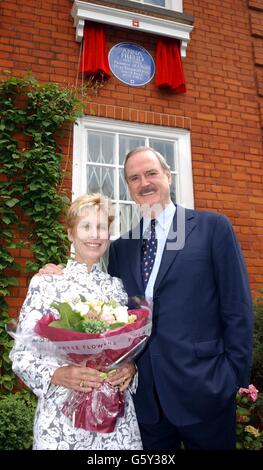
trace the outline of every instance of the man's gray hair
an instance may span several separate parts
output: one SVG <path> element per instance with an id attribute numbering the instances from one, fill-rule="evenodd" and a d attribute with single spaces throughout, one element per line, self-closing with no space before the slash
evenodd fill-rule
<path id="1" fill-rule="evenodd" d="M 157 158 L 160 163 L 161 166 L 164 170 L 169 172 L 170 174 L 170 167 L 166 161 L 163 155 L 154 149 L 150 147 L 141 146 L 136 148 L 135 148 L 129 152 L 126 156 L 124 164 L 124 172 L 125 180 L 127 181 L 126 167 L 128 159 L 135 154 L 144 151 L 151 151 Z"/>

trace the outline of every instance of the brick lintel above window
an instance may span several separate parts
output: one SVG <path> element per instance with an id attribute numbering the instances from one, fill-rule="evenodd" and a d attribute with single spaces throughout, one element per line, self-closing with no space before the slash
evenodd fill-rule
<path id="1" fill-rule="evenodd" d="M 146 10 L 144 3 L 144 10 L 137 8 L 143 4 L 139 4 L 135 6 L 135 2 L 118 2 L 119 7 L 113 7 L 112 4 L 117 2 L 112 2 L 110 7 L 105 4 L 90 3 L 78 0 L 74 0 L 71 13 L 74 20 L 74 25 L 76 28 L 76 41 L 81 42 L 83 37 L 83 33 L 85 20 L 89 20 L 120 27 L 141 31 L 146 33 L 157 34 L 163 36 L 179 39 L 181 43 L 181 53 L 182 57 L 186 57 L 186 49 L 190 38 L 190 34 L 193 28 L 193 18 L 173 11 L 167 20 L 168 9 L 161 15 L 160 8 L 155 7 L 151 7 Z M 129 5 L 129 10 L 122 7 L 124 3 L 134 6 L 133 10 Z M 158 9 L 158 15 L 155 14 Z M 144 15 L 141 11 L 145 11 Z"/>

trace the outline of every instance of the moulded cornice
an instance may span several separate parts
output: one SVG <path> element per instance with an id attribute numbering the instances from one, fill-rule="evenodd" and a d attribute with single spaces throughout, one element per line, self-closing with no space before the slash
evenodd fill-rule
<path id="1" fill-rule="evenodd" d="M 85 20 L 89 20 L 112 25 L 117 27 L 121 27 L 153 34 L 179 39 L 181 42 L 181 53 L 182 57 L 186 57 L 186 50 L 190 37 L 193 26 L 185 23 L 181 23 L 169 20 L 159 17 L 155 17 L 135 12 L 117 9 L 103 5 L 103 6 L 78 0 L 74 0 L 71 13 L 74 20 L 74 25 L 76 28 L 76 42 L 82 42 Z"/>

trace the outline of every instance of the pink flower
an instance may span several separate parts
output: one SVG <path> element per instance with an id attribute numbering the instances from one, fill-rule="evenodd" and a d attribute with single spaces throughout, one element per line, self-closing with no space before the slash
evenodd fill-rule
<path id="1" fill-rule="evenodd" d="M 109 324 L 115 323 L 113 322 L 116 321 L 114 315 L 109 312 L 105 312 L 101 314 L 100 319 L 105 322 Z"/>
<path id="2" fill-rule="evenodd" d="M 248 388 L 240 388 L 239 391 L 240 396 L 244 396 L 245 394 L 249 400 L 254 402 L 257 400 L 258 396 L 258 392 L 259 392 L 253 384 L 250 384 Z"/>

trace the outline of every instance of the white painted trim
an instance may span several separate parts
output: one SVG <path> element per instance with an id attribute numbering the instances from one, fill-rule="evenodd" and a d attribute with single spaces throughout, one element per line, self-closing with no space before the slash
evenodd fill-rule
<path id="1" fill-rule="evenodd" d="M 183 1 L 181 0 L 166 0 L 165 2 L 165 6 L 155 5 L 156 4 L 152 3 L 153 4 L 147 3 L 147 0 L 131 0 L 135 2 L 143 3 L 149 6 L 150 5 L 155 6 L 159 8 L 168 9 L 182 13 L 183 11 Z"/>
<path id="2" fill-rule="evenodd" d="M 170 9 L 178 12 L 183 13 L 183 0 L 166 0 L 166 7 L 167 9 L 171 8 Z"/>
<path id="3" fill-rule="evenodd" d="M 192 168 L 191 147 L 190 132 L 186 131 L 185 135 L 183 137 L 178 139 L 178 171 L 180 184 L 178 198 L 178 203 L 184 207 L 192 209 L 194 208 L 194 200 L 193 183 Z"/>
<path id="4" fill-rule="evenodd" d="M 77 123 L 74 127 L 73 148 L 73 168 L 72 183 L 73 199 L 85 193 L 86 187 L 85 186 L 86 182 L 83 176 L 86 163 L 85 157 L 87 153 L 87 135 L 85 131 L 87 129 L 95 130 L 103 132 L 108 131 L 122 133 L 132 135 L 139 135 L 157 138 L 175 140 L 178 150 L 177 167 L 180 185 L 176 188 L 177 194 L 177 203 L 188 208 L 194 208 L 194 200 L 192 170 L 191 149 L 190 131 L 183 129 L 141 124 L 127 123 L 122 121 L 85 116 L 84 118 L 79 119 Z"/>
<path id="5" fill-rule="evenodd" d="M 191 25 L 172 21 L 165 19 L 146 15 L 129 11 L 121 10 L 103 5 L 93 4 L 78 0 L 74 0 L 74 3 L 72 7 L 71 14 L 74 19 L 74 25 L 76 28 L 76 42 L 82 42 L 85 20 L 89 20 L 121 27 L 145 32 L 178 39 L 181 41 L 181 53 L 182 57 L 186 57 L 186 49 L 190 38 L 190 34 L 193 28 Z M 133 26 L 133 20 L 139 21 L 139 26 Z"/>

